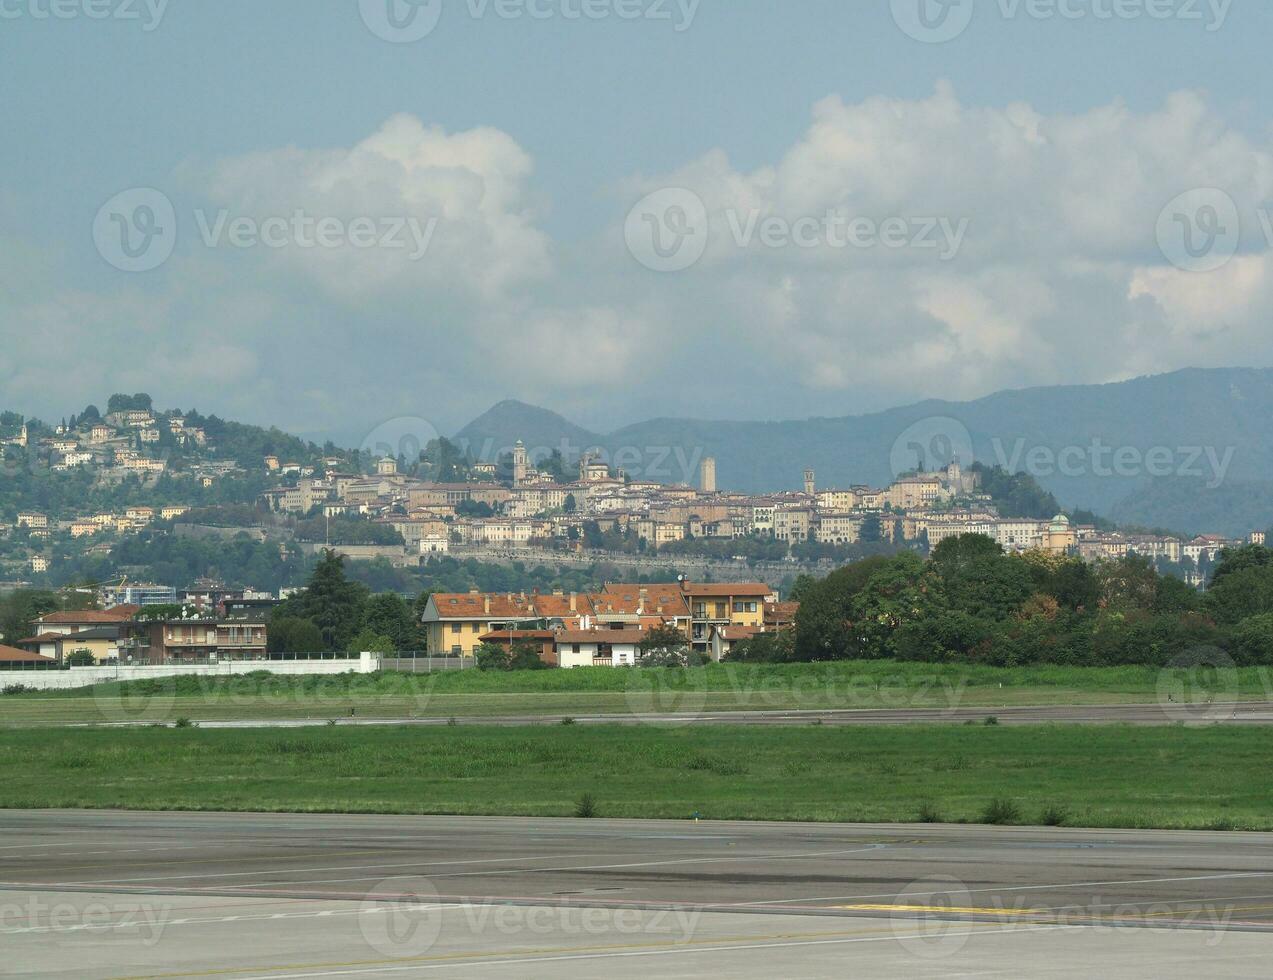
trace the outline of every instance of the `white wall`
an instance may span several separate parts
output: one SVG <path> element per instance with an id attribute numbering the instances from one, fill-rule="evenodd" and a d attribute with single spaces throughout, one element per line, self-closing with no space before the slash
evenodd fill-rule
<path id="1" fill-rule="evenodd" d="M 65 670 L 0 670 L 0 688 L 17 684 L 30 688 L 45 690 L 78 688 L 105 682 L 150 679 L 173 676 L 235 676 L 263 670 L 276 675 L 332 675 L 350 672 L 371 673 L 379 670 L 380 660 L 379 654 L 363 653 L 359 659 L 334 660 L 260 661 L 240 661 L 193 665 L 73 667 Z"/>

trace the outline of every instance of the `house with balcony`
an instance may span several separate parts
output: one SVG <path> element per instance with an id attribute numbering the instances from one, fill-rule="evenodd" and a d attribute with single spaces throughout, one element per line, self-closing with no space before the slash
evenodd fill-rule
<path id="1" fill-rule="evenodd" d="M 779 597 L 773 588 L 764 583 L 736 583 L 706 584 L 683 582 L 681 588 L 690 606 L 690 638 L 692 650 L 705 654 L 709 653 L 713 628 L 720 626 L 763 627 L 766 603 L 778 602 Z"/>
<path id="2" fill-rule="evenodd" d="M 157 665 L 174 661 L 193 663 L 264 659 L 267 651 L 268 636 L 266 623 L 260 620 L 220 620 L 209 618 L 162 620 L 143 623 L 136 651 L 140 658 Z"/>

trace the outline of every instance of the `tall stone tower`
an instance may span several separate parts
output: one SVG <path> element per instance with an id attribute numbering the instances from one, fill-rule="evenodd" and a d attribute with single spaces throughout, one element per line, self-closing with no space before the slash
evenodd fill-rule
<path id="1" fill-rule="evenodd" d="M 715 493 L 717 488 L 716 477 L 716 461 L 714 457 L 706 457 L 702 460 L 701 467 L 701 491 L 708 493 Z"/>
<path id="2" fill-rule="evenodd" d="M 805 494 L 811 497 L 816 495 L 816 475 L 814 469 L 810 468 L 804 471 L 804 490 Z"/>
<path id="3" fill-rule="evenodd" d="M 522 441 L 518 440 L 513 451 L 513 486 L 520 486 L 524 484 L 527 478 L 529 470 L 528 454 Z"/>

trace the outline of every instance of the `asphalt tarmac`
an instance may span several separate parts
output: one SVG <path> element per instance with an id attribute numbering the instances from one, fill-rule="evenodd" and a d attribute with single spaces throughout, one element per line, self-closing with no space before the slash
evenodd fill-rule
<path id="1" fill-rule="evenodd" d="M 1069 705 L 944 708 L 765 710 L 717 711 L 636 712 L 613 714 L 577 714 L 569 716 L 576 724 L 735 725 L 887 725 L 979 723 L 992 716 L 1002 725 L 1068 724 L 1195 725 L 1237 724 L 1242 725 L 1273 725 L 1273 702 L 1202 702 L 1188 704 L 1157 704 L 1078 706 Z M 466 716 L 458 720 L 463 724 L 506 727 L 560 724 L 565 715 L 511 714 L 491 716 Z M 205 728 L 315 727 L 330 724 L 326 717 L 308 719 L 202 720 L 198 723 Z M 405 725 L 440 726 L 451 724 L 448 718 L 361 718 L 356 715 L 336 719 L 340 725 Z"/>
<path id="2" fill-rule="evenodd" d="M 51 977 L 557 977 L 936 977 L 955 976 L 1249 977 L 1269 975 L 1273 957 L 1273 835 L 1010 828 L 378 816 L 0 811 L 0 974 Z"/>

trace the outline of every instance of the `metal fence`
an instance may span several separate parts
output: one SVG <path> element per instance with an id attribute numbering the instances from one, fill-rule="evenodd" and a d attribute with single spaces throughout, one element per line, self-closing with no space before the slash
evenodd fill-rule
<path id="1" fill-rule="evenodd" d="M 422 655 L 410 658 L 381 656 L 379 669 L 386 671 L 416 673 L 427 673 L 471 669 L 476 665 L 472 658 Z"/>

